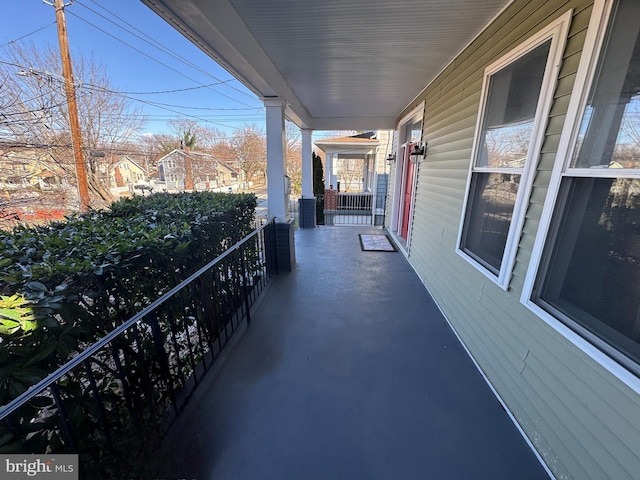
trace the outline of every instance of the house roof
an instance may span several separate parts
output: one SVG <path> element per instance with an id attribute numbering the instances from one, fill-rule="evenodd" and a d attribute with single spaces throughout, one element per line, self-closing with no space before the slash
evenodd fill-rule
<path id="1" fill-rule="evenodd" d="M 57 175 L 52 172 L 44 169 L 35 174 L 35 175 L 42 178 L 55 178 Z"/>
<path id="2" fill-rule="evenodd" d="M 238 174 L 238 171 L 227 164 L 226 163 L 219 160 L 217 160 L 217 162 L 218 166 L 223 168 L 233 174 Z"/>
<path id="3" fill-rule="evenodd" d="M 320 130 L 369 129 L 393 129 L 402 113 L 457 54 L 474 39 L 512 0 L 323 0 L 217 0 L 213 2 L 198 0 L 141 0 L 237 78 L 261 99 L 280 98 L 286 103 L 288 118 L 301 127 Z"/>
<path id="4" fill-rule="evenodd" d="M 358 150 L 370 150 L 380 145 L 379 142 L 372 133 L 367 134 L 361 134 L 352 136 L 323 139 L 317 140 L 313 143 L 324 152 L 337 148 L 339 149 Z"/>
<path id="5" fill-rule="evenodd" d="M 4 168 L 13 169 L 24 166 L 28 168 L 24 176 L 42 176 L 41 172 L 47 172 L 48 176 L 62 176 L 66 173 L 56 162 L 52 155 L 48 151 L 36 148 L 24 147 L 5 150 L 0 153 L 0 162 L 4 163 Z"/>
<path id="6" fill-rule="evenodd" d="M 110 169 L 114 169 L 117 166 L 126 161 L 133 164 L 138 168 L 144 171 L 144 169 L 140 164 L 133 160 L 128 156 L 124 156 L 118 160 L 113 163 L 113 164 L 109 166 Z"/>
<path id="7" fill-rule="evenodd" d="M 211 157 L 211 161 L 212 160 L 218 161 L 213 155 L 207 153 L 195 151 L 178 149 L 175 149 L 170 152 L 159 159 L 158 159 L 156 163 L 159 163 L 166 159 L 176 155 L 186 156 L 187 155 L 192 156 Z"/>
<path id="8" fill-rule="evenodd" d="M 184 156 L 188 155 L 192 157 L 196 156 L 203 157 L 207 157 L 210 161 L 215 163 L 216 165 L 225 169 L 232 173 L 238 173 L 235 169 L 225 163 L 213 155 L 208 153 L 188 150 L 175 149 L 159 159 L 156 163 L 159 163 L 166 159 L 176 155 Z"/>
<path id="9" fill-rule="evenodd" d="M 380 143 L 375 139 L 371 139 L 348 137 L 337 137 L 335 138 L 321 139 L 314 142 L 317 144 L 330 144 L 328 143 L 342 144 L 346 143 L 371 145 Z"/>

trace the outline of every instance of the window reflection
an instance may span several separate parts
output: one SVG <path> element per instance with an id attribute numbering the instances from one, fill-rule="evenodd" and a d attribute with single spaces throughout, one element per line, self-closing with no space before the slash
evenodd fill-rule
<path id="1" fill-rule="evenodd" d="M 622 1 L 618 7 L 619 11 L 605 46 L 606 54 L 601 60 L 597 75 L 579 131 L 577 144 L 570 168 L 640 168 L 640 67 L 640 22 L 629 20 L 637 17 L 638 5 L 632 1 Z M 626 14 L 619 13 L 626 10 Z"/>
<path id="2" fill-rule="evenodd" d="M 612 179 L 602 178 L 565 178 L 563 189 L 567 195 L 567 204 L 558 229 L 559 233 L 556 239 L 546 278 L 541 290 L 540 299 L 547 305 L 574 319 L 600 337 L 621 347 L 628 355 L 640 359 L 640 180 L 625 178 Z"/>
<path id="3" fill-rule="evenodd" d="M 510 226 L 520 178 L 520 174 L 487 173 L 475 174 L 471 191 L 474 208 L 468 210 L 466 221 L 468 226 L 464 240 L 465 252 L 471 255 L 495 273 L 499 272 Z"/>
<path id="4" fill-rule="evenodd" d="M 487 98 L 487 103 L 476 164 L 480 167 L 511 167 L 514 160 L 522 160 L 521 169 L 524 164 L 532 134 L 534 121 L 543 81 L 551 41 L 549 40 L 530 52 L 494 74 L 490 77 Z"/>
<path id="5" fill-rule="evenodd" d="M 481 165 L 494 168 L 514 168 L 523 169 L 525 164 L 534 124 L 533 119 L 517 125 L 510 125 L 487 130 L 483 138 L 478 161 Z"/>

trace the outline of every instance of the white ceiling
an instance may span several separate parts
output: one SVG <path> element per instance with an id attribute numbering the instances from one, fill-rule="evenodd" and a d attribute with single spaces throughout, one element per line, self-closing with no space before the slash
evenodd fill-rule
<path id="1" fill-rule="evenodd" d="M 287 115 L 300 126 L 320 130 L 368 130 L 394 128 L 400 114 L 424 88 L 511 0 L 141 0 L 185 35 L 261 98 L 278 97 L 287 101 Z"/>

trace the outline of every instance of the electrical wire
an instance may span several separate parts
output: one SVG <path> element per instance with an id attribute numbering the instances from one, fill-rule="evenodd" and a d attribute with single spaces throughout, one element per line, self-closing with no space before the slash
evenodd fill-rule
<path id="1" fill-rule="evenodd" d="M 215 82 L 208 84 L 204 84 L 193 87 L 188 87 L 177 89 L 157 91 L 136 91 L 130 92 L 113 90 L 88 83 L 84 83 L 83 86 L 91 87 L 97 89 L 107 92 L 128 95 L 154 95 L 183 92 L 196 90 L 206 88 L 213 86 L 225 84 L 233 80 L 228 80 Z M 37 70 L 32 67 L 26 66 L 11 62 L 0 60 L 0 64 L 2 64 L 16 67 L 26 72 L 40 75 L 50 77 L 52 73 Z M 250 107 L 234 108 L 219 108 L 214 110 L 251 110 L 260 109 L 264 107 Z M 63 82 L 62 78 L 51 77 L 59 81 Z"/>
<path id="2" fill-rule="evenodd" d="M 264 107 L 254 107 L 232 108 L 197 107 L 183 105 L 169 104 L 147 100 L 143 100 L 130 96 L 136 94 L 131 92 L 121 92 L 116 90 L 112 90 L 107 88 L 90 84 L 81 84 L 81 88 L 92 91 L 104 92 L 124 97 L 133 100 L 142 102 L 150 105 L 180 108 L 191 110 L 223 111 L 250 111 L 263 110 Z"/>
<path id="3" fill-rule="evenodd" d="M 137 48 L 103 29 L 82 17 L 70 11 L 68 13 L 74 17 L 86 23 L 99 31 L 123 44 L 129 48 L 150 59 L 159 64 L 199 85 L 204 86 L 201 82 L 189 76 L 177 69 L 172 67 Z M 211 89 L 215 93 L 247 107 L 254 107 L 242 101 L 218 91 Z"/>
<path id="4" fill-rule="evenodd" d="M 121 42 L 126 46 L 172 70 L 199 85 L 194 87 L 153 92 L 117 92 L 109 89 L 91 85 L 80 85 L 88 90 L 99 90 L 123 96 L 132 100 L 174 113 L 208 123 L 216 124 L 234 130 L 238 130 L 238 128 L 219 122 L 212 121 L 211 118 L 220 119 L 221 116 L 199 116 L 186 114 L 166 107 L 219 111 L 255 111 L 263 109 L 263 107 L 254 107 L 210 88 L 216 85 L 226 85 L 240 93 L 251 98 L 252 96 L 228 84 L 236 79 L 221 80 L 188 61 L 142 32 L 105 8 L 98 5 L 104 10 L 147 37 L 158 45 L 154 45 L 147 41 L 146 43 L 172 56 L 183 63 L 219 81 L 209 84 L 203 84 L 179 71 L 155 59 L 83 18 L 70 12 L 74 16 L 107 35 Z M 128 96 L 129 94 L 138 95 L 148 95 L 172 93 L 193 90 L 207 88 L 247 107 L 243 108 L 228 108 L 190 107 L 181 105 L 165 104 L 158 102 L 147 102 L 143 100 Z M 19 115 L 27 113 L 44 115 L 47 110 L 61 107 L 63 103 L 56 105 L 48 105 L 43 108 L 16 113 L 5 112 L 10 116 Z M 55 24 L 55 21 L 36 30 L 0 46 L 4 47 L 23 39 Z M 237 121 L 262 120 L 264 117 L 250 117 L 244 116 L 234 117 L 227 115 L 226 121 L 239 122 Z M 21 121 L 11 121 L 11 125 L 34 125 L 42 122 L 42 118 L 37 118 Z M 129 33 L 144 41 L 141 37 L 118 25 L 92 9 L 77 2 L 94 13 Z M 34 71 L 34 69 L 26 67 L 10 62 L 0 61 L 0 63 L 24 69 L 28 71 Z M 49 145 L 41 144 L 41 148 L 56 147 L 65 148 L 69 145 Z M 40 72 L 52 78 L 50 73 Z M 152 115 L 156 118 L 165 118 L 158 115 Z M 4 134 L 0 130 L 0 140 Z M 6 121 L 8 115 L 3 115 Z M 42 94 L 41 99 L 46 95 Z M 37 100 L 35 96 L 32 100 Z M 0 122 L 0 124 L 8 122 Z"/>
<path id="5" fill-rule="evenodd" d="M 193 115 L 177 110 L 173 108 L 202 109 L 206 109 L 209 107 L 187 107 L 180 105 L 163 104 L 159 102 L 154 102 L 133 97 L 111 89 L 83 83 L 77 89 L 81 90 L 104 92 L 118 96 L 176 114 L 180 116 L 187 117 L 207 123 L 224 127 L 235 131 L 239 128 L 202 116 Z M 36 74 L 41 74 L 60 82 L 63 82 L 63 79 L 59 79 L 46 72 L 41 72 L 33 68 L 11 62 L 0 60 L 0 64 L 8 65 Z M 233 111 L 243 110 L 256 111 L 263 107 L 249 107 L 242 109 L 233 109 Z M 244 116 L 235 121 L 248 121 L 255 117 L 248 117 Z M 212 108 L 211 111 L 215 111 L 222 110 Z M 228 118 L 225 121 L 233 120 Z M 261 120 L 262 116 L 257 119 Z M 213 118 L 220 118 L 218 116 Z M 35 110 L 40 111 L 41 109 Z"/>
<path id="6" fill-rule="evenodd" d="M 120 92 L 129 95 L 152 95 L 161 94 L 176 93 L 195 90 L 223 84 L 231 80 L 215 82 L 209 84 L 201 85 L 197 86 L 178 89 L 160 91 L 144 92 Z"/>
<path id="7" fill-rule="evenodd" d="M 39 32 L 56 24 L 55 20 L 52 23 L 48 24 L 22 36 L 12 40 L 4 44 L 0 45 L 0 48 L 4 47 L 11 44 L 15 43 L 27 37 Z"/>
<path id="8" fill-rule="evenodd" d="M 102 5 L 98 4 L 95 0 L 89 0 L 94 4 L 132 29 L 139 33 L 148 40 L 127 29 L 79 1 L 75 3 L 81 6 L 140 40 L 161 51 L 171 56 L 177 60 L 199 72 L 216 80 L 224 84 L 229 81 L 223 81 L 209 72 L 200 67 L 164 45 L 155 39 L 129 23 Z M 229 84 L 228 87 L 254 100 L 254 96 Z M 230 81 L 236 80 L 232 78 Z"/>

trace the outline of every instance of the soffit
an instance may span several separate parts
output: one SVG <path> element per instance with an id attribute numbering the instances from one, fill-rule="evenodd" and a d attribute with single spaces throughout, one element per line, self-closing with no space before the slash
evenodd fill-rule
<path id="1" fill-rule="evenodd" d="M 247 86 L 260 98 L 278 97 L 286 102 L 288 116 L 300 126 L 319 130 L 394 128 L 400 114 L 436 75 L 508 4 L 510 0 L 322 0 L 142 0 Z"/>

